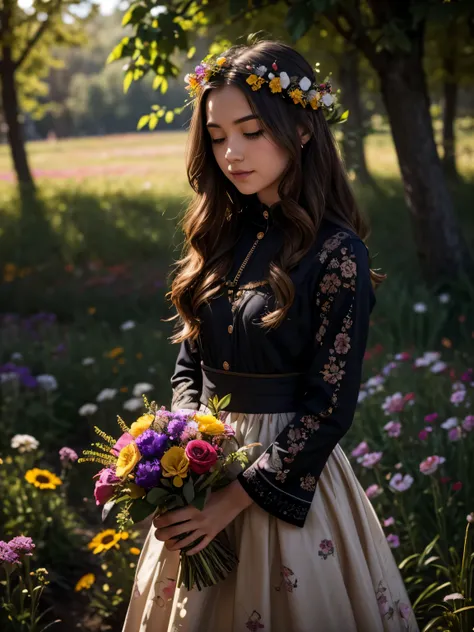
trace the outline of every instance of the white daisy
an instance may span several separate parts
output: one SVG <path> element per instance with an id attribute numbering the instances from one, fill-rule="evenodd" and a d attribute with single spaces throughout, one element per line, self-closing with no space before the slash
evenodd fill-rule
<path id="1" fill-rule="evenodd" d="M 87 403 L 80 407 L 80 408 L 78 412 L 80 416 L 88 416 L 92 415 L 96 413 L 98 409 L 97 405 L 93 403 Z"/>

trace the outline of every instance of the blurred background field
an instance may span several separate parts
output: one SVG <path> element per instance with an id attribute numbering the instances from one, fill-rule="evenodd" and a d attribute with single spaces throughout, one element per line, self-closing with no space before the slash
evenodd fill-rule
<path id="1" fill-rule="evenodd" d="M 20 535 L 31 536 L 36 544 L 32 565 L 47 568 L 49 580 L 35 570 L 42 597 L 40 611 L 51 605 L 43 623 L 59 618 L 57 629 L 70 631 L 70 616 L 74 616 L 74 630 L 119 630 L 130 593 L 144 531 L 132 529 L 119 536 L 110 524 L 102 525 L 92 495 L 94 470 L 58 453 L 65 445 L 79 454 L 92 438 L 94 424 L 116 436 L 116 414 L 131 422 L 142 412 L 141 393 L 168 407 L 171 399 L 170 378 L 178 348 L 170 343 L 172 310 L 166 299 L 173 263 L 179 258 L 184 238 L 179 223 L 190 195 L 185 170 L 185 120 L 175 121 L 174 129 L 136 132 L 137 119 L 155 101 L 177 103 L 183 92 L 174 83 L 165 98 L 148 87 L 133 97 L 122 95 L 123 69 L 104 65 L 106 57 L 121 34 L 121 11 L 110 17 L 99 16 L 89 26 L 89 45 L 64 53 L 72 135 L 58 133 L 69 120 L 63 113 L 23 118 L 29 133 L 25 146 L 37 193 L 30 199 L 18 185 L 8 144 L 0 145 L 0 497 L 0 541 Z M 373 266 L 389 275 L 378 291 L 364 367 L 364 380 L 355 421 L 343 444 L 369 497 L 373 502 L 405 578 L 420 625 L 424 630 L 473 630 L 472 610 L 456 611 L 474 606 L 473 522 L 474 440 L 473 392 L 474 324 L 474 285 L 470 272 L 429 285 L 420 266 L 402 175 L 387 114 L 380 99 L 380 87 L 364 61 L 359 62 L 365 111 L 363 145 L 370 184 L 348 165 L 349 175 L 358 201 L 373 227 L 368 241 Z M 474 247 L 474 124 L 470 83 L 466 80 L 455 125 L 457 178 L 446 178 L 456 217 L 470 254 Z M 0 583 L 0 623 L 7 632 L 42 629 L 7 607 L 5 576 Z M 438 153 L 443 156 L 443 98 L 430 70 L 431 113 Z M 322 43 L 322 56 L 336 65 L 347 58 L 345 50 L 327 51 Z M 51 70 L 49 87 L 57 98 L 61 82 Z M 312 40 L 306 33 L 297 44 L 306 53 Z M 436 66 L 432 48 L 428 48 L 426 69 Z M 334 133 L 343 148 L 345 128 L 339 125 Z M 204 52 L 213 37 L 197 41 Z M 267 20 L 281 29 L 277 12 Z M 441 35 L 430 33 L 430 46 Z"/>

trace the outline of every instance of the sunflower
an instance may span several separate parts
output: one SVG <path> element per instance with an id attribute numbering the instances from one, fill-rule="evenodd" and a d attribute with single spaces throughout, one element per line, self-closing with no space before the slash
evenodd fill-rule
<path id="1" fill-rule="evenodd" d="M 83 590 L 89 590 L 91 587 L 95 582 L 95 576 L 92 572 L 87 574 L 83 575 L 78 581 L 75 587 L 75 592 L 79 592 Z"/>
<path id="2" fill-rule="evenodd" d="M 25 472 L 25 478 L 28 482 L 41 489 L 49 489 L 53 490 L 57 487 L 62 484 L 62 480 L 53 473 L 47 470 L 43 470 L 38 468 L 34 468 Z"/>
<path id="3" fill-rule="evenodd" d="M 99 554 L 112 548 L 119 548 L 119 542 L 123 539 L 128 539 L 129 535 L 128 532 L 118 532 L 114 529 L 108 529 L 101 532 L 94 537 L 88 545 L 88 548 L 92 550 L 93 554 Z"/>

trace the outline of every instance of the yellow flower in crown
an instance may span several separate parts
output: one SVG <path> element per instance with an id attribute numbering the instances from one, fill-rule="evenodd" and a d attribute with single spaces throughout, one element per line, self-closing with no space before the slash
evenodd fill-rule
<path id="1" fill-rule="evenodd" d="M 205 434 L 211 435 L 215 435 L 222 434 L 225 429 L 224 423 L 212 415 L 201 414 L 197 413 L 194 418 L 198 423 L 198 430 Z"/>
<path id="2" fill-rule="evenodd" d="M 187 477 L 189 465 L 189 461 L 185 453 L 185 449 L 177 446 L 173 446 L 165 452 L 161 460 L 161 464 L 162 472 L 164 477 L 173 477 L 173 485 L 177 487 L 183 487 L 183 479 Z"/>
<path id="3" fill-rule="evenodd" d="M 130 474 L 141 458 L 141 455 L 135 442 L 132 441 L 119 452 L 116 469 L 116 477 L 123 478 Z"/>
<path id="4" fill-rule="evenodd" d="M 226 58 L 224 57 L 219 57 L 216 61 L 217 65 L 221 66 L 226 62 Z"/>
<path id="5" fill-rule="evenodd" d="M 251 74 L 246 80 L 247 83 L 251 86 L 253 91 L 258 91 L 265 82 L 265 79 L 262 77 L 260 77 L 255 74 Z"/>
<path id="6" fill-rule="evenodd" d="M 135 422 L 131 424 L 130 431 L 131 435 L 136 438 L 144 432 L 149 429 L 154 419 L 154 415 L 148 413 L 139 417 Z"/>
<path id="7" fill-rule="evenodd" d="M 275 77 L 269 82 L 269 87 L 272 93 L 277 93 L 282 92 L 282 88 L 281 81 L 279 77 Z"/>
<path id="8" fill-rule="evenodd" d="M 300 89 L 296 88 L 296 89 L 289 91 L 288 94 L 293 100 L 295 104 L 301 103 L 299 104 L 304 104 L 303 97 L 303 93 Z"/>

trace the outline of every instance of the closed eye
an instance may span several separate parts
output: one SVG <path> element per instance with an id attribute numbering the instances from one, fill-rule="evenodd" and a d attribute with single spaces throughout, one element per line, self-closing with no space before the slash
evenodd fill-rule
<path id="1" fill-rule="evenodd" d="M 251 133 L 244 133 L 245 138 L 254 139 L 262 135 L 263 134 L 263 130 L 258 130 L 258 131 Z M 211 138 L 211 142 L 214 144 L 219 144 L 223 142 L 224 142 L 225 138 Z"/>

